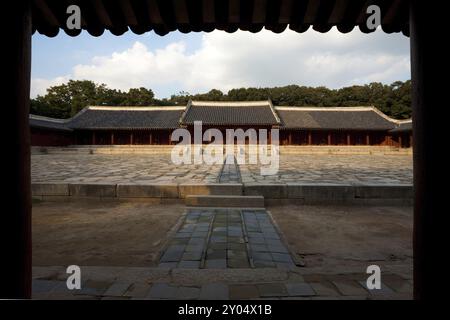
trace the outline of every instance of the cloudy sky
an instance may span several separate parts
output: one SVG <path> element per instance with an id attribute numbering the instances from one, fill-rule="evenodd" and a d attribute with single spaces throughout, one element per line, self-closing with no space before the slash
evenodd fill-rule
<path id="1" fill-rule="evenodd" d="M 375 81 L 386 83 L 410 79 L 409 50 L 409 39 L 401 34 L 386 34 L 380 31 L 367 35 L 356 30 L 348 34 L 341 34 L 334 27 L 330 32 L 323 34 L 310 30 L 302 34 L 287 30 L 279 35 L 266 30 L 256 34 L 241 31 L 231 34 L 220 31 L 184 34 L 175 32 L 161 38 L 152 32 L 139 36 L 129 32 L 119 38 L 107 32 L 97 39 L 84 32 L 79 37 L 71 38 L 62 32 L 55 38 L 48 38 L 37 34 L 33 35 L 32 78 L 31 97 L 45 93 L 47 87 L 74 79 L 87 79 L 106 84 L 111 88 L 127 90 L 131 87 L 150 87 L 160 99 L 182 91 L 193 93 L 206 92 L 213 88 L 226 92 L 231 88 L 277 86 L 293 84 L 312 86 L 323 85 L 334 89 L 354 84 L 363 84 Z"/>

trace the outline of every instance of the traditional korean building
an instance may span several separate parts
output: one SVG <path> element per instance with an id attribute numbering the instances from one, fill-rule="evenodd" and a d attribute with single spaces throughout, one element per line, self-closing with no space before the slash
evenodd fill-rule
<path id="1" fill-rule="evenodd" d="M 400 147 L 410 147 L 412 136 L 411 120 L 397 120 L 389 117 L 374 107 L 289 107 L 273 106 L 270 100 L 264 101 L 247 101 L 239 102 L 217 101 L 189 101 L 188 106 L 156 107 L 118 107 L 96 106 L 86 107 L 72 118 L 64 120 L 30 115 L 32 146 L 95 145 L 162 145 L 171 144 L 171 134 L 175 128 L 187 128 L 193 134 L 194 121 L 201 121 L 203 130 L 216 127 L 226 138 L 226 129 L 265 129 L 269 132 L 275 128 L 280 130 L 280 145 L 381 145 Z"/>

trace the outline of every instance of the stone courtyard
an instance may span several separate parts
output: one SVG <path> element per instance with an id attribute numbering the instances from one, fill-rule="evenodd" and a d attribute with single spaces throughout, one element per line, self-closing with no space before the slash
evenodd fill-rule
<path id="1" fill-rule="evenodd" d="M 211 183 L 218 182 L 222 165 L 175 165 L 171 163 L 170 154 L 124 154 L 116 155 L 94 154 L 33 154 L 31 159 L 32 181 L 37 182 L 94 183 L 163 183 L 167 182 L 188 183 L 196 182 Z M 341 184 L 349 183 L 402 184 L 412 184 L 412 157 L 408 155 L 321 155 L 303 154 L 299 155 L 281 154 L 279 162 L 280 166 L 278 174 L 269 176 L 261 176 L 259 165 L 238 165 L 243 183 L 252 182 L 274 183 L 286 182 L 336 183 Z"/>
<path id="2" fill-rule="evenodd" d="M 33 217 L 33 297 L 37 299 L 384 299 L 412 299 L 412 209 L 406 200 L 410 195 L 412 179 L 412 157 L 404 154 L 280 154 L 280 172 L 271 176 L 262 176 L 257 165 L 239 165 L 234 161 L 221 165 L 173 165 L 167 152 L 148 154 L 91 154 L 87 152 L 32 153 Z M 82 290 L 68 291 L 66 287 L 64 266 L 78 264 L 83 272 Z M 373 264 L 379 265 L 382 271 L 382 289 L 374 291 L 365 287 L 366 267 Z M 173 186 L 179 198 L 166 202 L 154 201 L 155 185 L 171 195 Z M 313 204 L 294 202 L 287 195 L 313 196 L 321 201 Z M 265 200 L 281 197 L 283 184 L 294 188 L 285 190 L 285 201 L 272 203 Z M 320 203 L 324 196 L 333 199 L 332 203 Z M 377 202 L 358 202 L 366 196 Z M 348 192 L 352 192 L 351 202 L 344 203 Z M 135 192 L 140 193 L 136 199 L 129 198 Z M 36 196 L 41 191 L 50 196 Z"/>

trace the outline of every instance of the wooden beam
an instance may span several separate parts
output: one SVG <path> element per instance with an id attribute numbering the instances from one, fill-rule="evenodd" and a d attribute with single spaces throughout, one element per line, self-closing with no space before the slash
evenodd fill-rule
<path id="1" fill-rule="evenodd" d="M 8 36 L 7 48 L 3 51 L 3 78 L 8 80 L 4 82 L 3 96 L 8 103 L 8 108 L 4 108 L 4 118 L 8 119 L 2 127 L 4 139 L 1 146 L 8 151 L 4 153 L 2 164 L 6 173 L 3 178 L 3 204 L 0 225 L 0 250 L 2 258 L 2 278 L 0 286 L 0 299 L 26 299 L 31 297 L 31 203 L 30 146 L 29 108 L 31 61 L 31 34 L 32 30 L 31 11 L 31 0 L 8 2 L 8 8 L 3 17 L 3 22 L 7 27 L 5 32 Z"/>
<path id="2" fill-rule="evenodd" d="M 156 0 L 147 0 L 147 5 L 149 18 L 151 23 L 154 24 L 164 24 L 164 22 L 161 16 L 159 8 L 157 3 Z"/>
<path id="3" fill-rule="evenodd" d="M 189 24 L 189 17 L 187 7 L 186 0 L 174 0 L 173 3 L 174 7 L 174 11 L 176 22 L 180 24 Z"/>
<path id="4" fill-rule="evenodd" d="M 240 1 L 238 0 L 230 0 L 229 3 L 229 12 L 228 17 L 229 23 L 236 23 L 236 24 L 240 22 Z"/>
<path id="5" fill-rule="evenodd" d="M 281 3 L 280 8 L 280 12 L 278 20 L 278 23 L 284 24 L 286 23 L 290 23 L 291 19 L 294 2 L 296 0 L 282 0 Z"/>
<path id="6" fill-rule="evenodd" d="M 215 5 L 214 1 L 208 0 L 203 0 L 202 5 L 202 14 L 204 23 L 215 23 Z"/>
<path id="7" fill-rule="evenodd" d="M 110 18 L 105 8 L 102 0 L 93 0 L 93 3 L 92 3 L 97 16 L 102 24 L 106 27 L 110 28 L 112 27 L 112 23 Z"/>
<path id="8" fill-rule="evenodd" d="M 252 19 L 252 23 L 257 24 L 261 24 L 265 23 L 266 19 L 267 1 L 268 0 L 254 0 L 253 12 Z"/>
<path id="9" fill-rule="evenodd" d="M 38 8 L 42 15 L 49 24 L 50 26 L 54 27 L 59 26 L 59 22 L 47 4 L 46 1 L 42 0 L 33 0 L 34 4 Z"/>

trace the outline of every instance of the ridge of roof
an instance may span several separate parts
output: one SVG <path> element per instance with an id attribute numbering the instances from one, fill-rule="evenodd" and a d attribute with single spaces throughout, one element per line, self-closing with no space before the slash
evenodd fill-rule
<path id="1" fill-rule="evenodd" d="M 286 111 L 369 111 L 374 110 L 372 109 L 376 107 L 369 106 L 365 106 L 343 107 L 324 107 L 304 106 L 306 107 L 300 106 L 275 106 L 276 111 L 277 110 Z"/>
<path id="2" fill-rule="evenodd" d="M 277 124 L 281 124 L 281 120 L 278 114 L 275 110 L 271 99 L 268 99 L 270 109 L 274 116 L 276 120 Z"/>
<path id="3" fill-rule="evenodd" d="M 29 118 L 34 120 L 38 120 L 51 122 L 54 123 L 63 124 L 67 123 L 72 119 L 65 119 L 55 118 L 43 116 L 31 114 L 29 114 Z"/>
<path id="4" fill-rule="evenodd" d="M 170 111 L 183 110 L 187 107 L 183 106 L 87 106 L 89 107 L 85 107 L 89 110 L 97 110 L 118 111 Z"/>
<path id="5" fill-rule="evenodd" d="M 270 106 L 270 102 L 267 100 L 262 100 L 260 101 L 191 101 L 193 107 L 194 106 L 201 106 L 216 107 L 214 106 L 223 107 L 251 107 L 266 106 Z"/>

